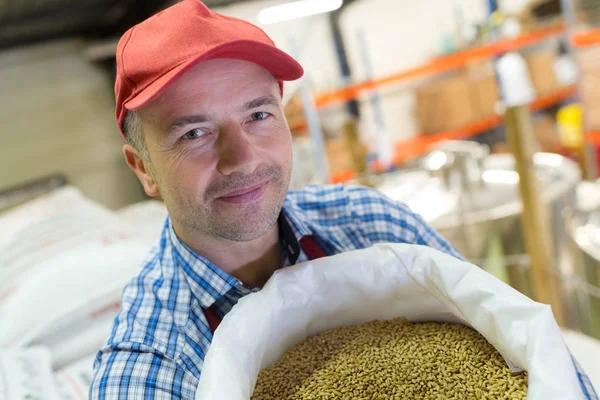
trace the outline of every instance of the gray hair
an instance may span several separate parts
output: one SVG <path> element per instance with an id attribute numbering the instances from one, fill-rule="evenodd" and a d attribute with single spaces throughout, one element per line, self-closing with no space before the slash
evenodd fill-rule
<path id="1" fill-rule="evenodd" d="M 145 161 L 149 161 L 148 152 L 144 138 L 141 117 L 137 111 L 127 111 L 124 119 L 123 128 L 126 140 L 126 142 L 132 146 L 141 156 Z"/>

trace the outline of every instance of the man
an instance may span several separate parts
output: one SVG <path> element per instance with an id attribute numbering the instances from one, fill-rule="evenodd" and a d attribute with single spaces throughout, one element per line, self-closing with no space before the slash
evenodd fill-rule
<path id="1" fill-rule="evenodd" d="M 335 186 L 313 186 L 300 191 L 288 192 L 292 161 L 291 135 L 282 108 L 283 81 L 298 79 L 304 71 L 297 62 L 276 48 L 264 32 L 249 23 L 213 13 L 198 0 L 185 0 L 130 29 L 122 38 L 117 49 L 116 110 L 118 124 L 126 139 L 124 154 L 128 164 L 138 177 L 148 195 L 162 197 L 170 213 L 160 241 L 143 268 L 124 290 L 122 306 L 108 341 L 98 354 L 90 394 L 91 399 L 173 399 L 193 399 L 204 358 L 219 320 L 242 297 L 262 287 L 275 270 L 298 262 L 370 246 L 379 242 L 402 242 L 427 245 L 460 257 L 455 250 L 414 213 L 373 190 L 357 187 Z"/>

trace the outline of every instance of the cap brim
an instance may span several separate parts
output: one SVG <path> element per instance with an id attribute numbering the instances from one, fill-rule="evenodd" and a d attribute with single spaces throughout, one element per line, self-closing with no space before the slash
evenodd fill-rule
<path id="1" fill-rule="evenodd" d="M 143 90 L 135 97 L 124 103 L 124 107 L 129 110 L 136 110 L 143 107 L 155 99 L 167 89 L 170 84 L 199 62 L 220 58 L 230 58 L 248 61 L 259 65 L 268 71 L 279 81 L 292 81 L 301 78 L 304 72 L 301 65 L 291 56 L 273 46 L 260 42 L 248 40 L 239 40 L 241 41 L 230 42 L 215 48 L 210 51 L 179 65 L 175 68 L 162 75 Z"/>

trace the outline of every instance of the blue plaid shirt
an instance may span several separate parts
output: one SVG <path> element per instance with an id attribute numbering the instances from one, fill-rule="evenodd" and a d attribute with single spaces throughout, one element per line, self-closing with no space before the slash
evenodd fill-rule
<path id="1" fill-rule="evenodd" d="M 226 315 L 242 296 L 252 293 L 241 282 L 193 251 L 178 239 L 168 218 L 159 243 L 153 250 L 141 270 L 126 287 L 123 294 L 122 307 L 106 345 L 99 351 L 94 366 L 94 377 L 90 390 L 90 399 L 193 399 L 199 379 L 204 358 L 213 337 L 202 310 L 213 306 L 219 314 Z M 338 185 L 334 186 L 311 186 L 299 191 L 289 191 L 282 212 L 297 241 L 307 235 L 312 235 L 328 255 L 369 247 L 379 242 L 397 242 L 427 245 L 460 258 L 458 252 L 442 238 L 419 216 L 413 213 L 404 205 L 394 202 L 375 190 L 359 187 Z M 581 372 L 582 387 L 589 388 L 589 399 L 596 399 L 587 376 Z M 301 250 L 296 260 L 287 259 L 284 266 L 309 260 Z"/>

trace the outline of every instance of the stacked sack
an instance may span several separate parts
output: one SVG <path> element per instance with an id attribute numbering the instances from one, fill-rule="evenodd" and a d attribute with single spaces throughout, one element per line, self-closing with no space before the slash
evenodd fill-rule
<path id="1" fill-rule="evenodd" d="M 0 214 L 0 328 L 0 376 L 8 376 L 6 380 L 0 379 L 0 399 L 15 400 L 34 398 L 70 400 L 87 398 L 95 354 L 107 339 L 120 306 L 123 288 L 141 267 L 151 248 L 159 239 L 167 213 L 163 203 L 148 201 L 133 205 L 116 212 L 90 200 L 74 187 L 65 187 Z"/>

